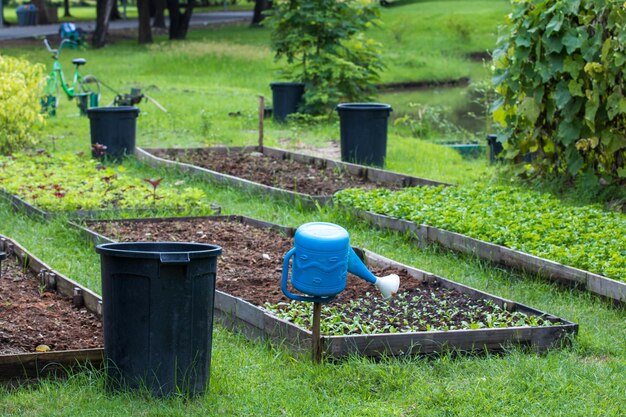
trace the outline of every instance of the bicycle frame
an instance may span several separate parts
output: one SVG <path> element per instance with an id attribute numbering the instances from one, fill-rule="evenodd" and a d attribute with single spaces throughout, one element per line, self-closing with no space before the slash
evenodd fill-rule
<path id="1" fill-rule="evenodd" d="M 64 39 L 61 43 L 58 49 L 51 48 L 47 40 L 48 39 L 44 39 L 44 43 L 47 49 L 52 53 L 53 61 L 53 65 L 52 70 L 48 77 L 45 90 L 45 95 L 41 102 L 44 111 L 48 112 L 52 116 L 56 115 L 57 97 L 58 88 L 62 89 L 66 96 L 71 100 L 78 96 L 78 106 L 82 114 L 86 114 L 87 107 L 94 107 L 98 105 L 98 94 L 91 92 L 77 91 L 78 87 L 85 78 L 80 74 L 79 65 L 76 64 L 71 84 L 68 84 L 63 70 L 59 61 L 59 55 L 64 46 L 69 43 L 75 43 L 68 39 Z M 96 77 L 91 77 L 90 81 L 94 81 Z"/>

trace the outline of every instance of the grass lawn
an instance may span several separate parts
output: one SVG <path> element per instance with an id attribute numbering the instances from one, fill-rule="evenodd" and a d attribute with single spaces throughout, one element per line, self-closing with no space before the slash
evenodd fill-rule
<path id="1" fill-rule="evenodd" d="M 239 214 L 294 227 L 308 221 L 331 221 L 348 228 L 353 243 L 399 261 L 579 323 L 581 331 L 570 346 L 539 354 L 512 346 L 503 354 L 467 355 L 444 354 L 433 357 L 391 358 L 376 361 L 355 357 L 342 362 L 314 365 L 306 358 L 292 358 L 283 347 L 251 342 L 218 326 L 214 332 L 210 390 L 205 397 L 193 399 L 152 399 L 144 393 L 107 393 L 100 371 L 79 372 L 66 380 L 45 380 L 38 384 L 13 389 L 0 386 L 0 416 L 129 416 L 281 415 L 286 416 L 622 416 L 626 414 L 626 311 L 596 297 L 472 258 L 429 247 L 419 249 L 403 235 L 375 230 L 345 213 L 331 209 L 305 210 L 260 196 L 200 181 L 175 172 L 155 170 L 130 160 L 124 163 L 145 178 L 167 177 L 170 182 L 182 180 L 201 189 L 228 214 Z M 135 41 L 119 41 L 101 50 L 63 51 L 62 64 L 69 73 L 71 59 L 81 56 L 88 60 L 84 73 L 92 73 L 120 92 L 138 86 L 169 109 L 166 115 L 147 103 L 142 103 L 137 138 L 139 146 L 251 145 L 256 143 L 258 95 L 271 96 L 269 85 L 277 69 L 268 46 L 268 30 L 236 26 L 192 31 L 187 41 L 171 43 L 161 36 L 152 46 L 138 46 Z M 383 77 L 385 82 L 470 77 L 479 81 L 487 76 L 484 65 L 465 59 L 466 54 L 494 47 L 496 27 L 508 11 L 508 1 L 456 1 L 400 1 L 382 11 L 385 25 L 373 33 L 384 45 L 388 68 Z M 93 248 L 60 219 L 43 223 L 11 211 L 7 204 L 0 201 L 0 232 L 14 239 L 61 272 L 100 293 L 99 259 Z M 458 184 L 499 181 L 484 159 L 467 161 L 454 152 L 424 140 L 416 140 L 391 122 L 386 166 L 390 169 Z M 50 119 L 42 135 L 42 145 L 52 152 L 89 150 L 89 127 L 87 118 L 79 117 L 75 104 L 62 97 L 58 117 Z M 340 136 L 337 121 L 316 125 L 280 125 L 267 121 L 266 145 L 284 147 L 327 147 Z M 2 53 L 25 56 L 32 61 L 51 65 L 48 52 L 41 46 L 2 49 Z M 405 100 L 438 103 L 439 97 L 425 93 Z M 105 91 L 102 102 L 112 101 L 113 94 Z"/>

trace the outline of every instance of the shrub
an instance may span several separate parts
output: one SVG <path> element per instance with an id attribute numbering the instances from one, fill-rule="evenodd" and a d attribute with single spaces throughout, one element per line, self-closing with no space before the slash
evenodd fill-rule
<path id="1" fill-rule="evenodd" d="M 294 81 L 300 81 L 306 84 L 304 111 L 318 115 L 341 101 L 368 101 L 375 90 L 375 85 L 379 78 L 379 72 L 383 67 L 380 51 L 380 44 L 363 36 L 366 29 L 377 23 L 379 12 L 378 6 L 370 0 L 276 0 L 268 22 L 272 28 L 271 42 L 276 60 L 285 59 L 288 65 L 281 73 Z"/>
<path id="2" fill-rule="evenodd" d="M 39 64 L 32 64 L 23 59 L 4 56 L 0 56 L 0 154 L 8 154 L 36 144 L 35 132 L 44 125 L 45 119 L 41 113 L 40 98 L 40 86 L 44 77 L 44 67 Z"/>
<path id="3" fill-rule="evenodd" d="M 626 184 L 626 72 L 626 5 L 622 1 L 588 0 L 554 1 L 550 0 L 514 0 L 514 7 L 494 52 L 495 75 L 494 81 L 501 96 L 494 106 L 494 118 L 503 128 L 497 139 L 505 144 L 506 158 L 515 159 L 524 154 L 533 153 L 532 172 L 544 177 L 550 174 L 571 178 L 579 176 L 587 177 L 600 184 Z"/>

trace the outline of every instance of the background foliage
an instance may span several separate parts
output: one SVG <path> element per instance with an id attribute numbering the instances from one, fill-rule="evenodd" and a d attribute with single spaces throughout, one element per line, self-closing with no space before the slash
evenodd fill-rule
<path id="1" fill-rule="evenodd" d="M 38 132 L 38 128 L 42 127 L 45 121 L 43 116 L 40 112 L 39 87 L 44 77 L 43 73 L 44 67 L 40 64 L 32 64 L 24 59 L 0 55 L 0 154 L 7 154 L 35 144 Z"/>
<path id="2" fill-rule="evenodd" d="M 325 0 L 284 0 L 274 2 L 274 8 L 269 21 L 272 28 L 271 43 L 276 59 L 285 58 L 288 65 L 283 73 L 293 81 L 300 81 L 306 84 L 304 111 L 316 114 L 322 113 L 330 107 L 342 101 L 366 101 L 370 99 L 383 66 L 380 52 L 381 44 L 364 36 L 364 32 L 378 21 L 380 14 L 377 4 L 368 0 L 349 0 L 345 1 Z"/>
<path id="3" fill-rule="evenodd" d="M 494 106 L 494 118 L 504 127 L 497 139 L 506 144 L 508 158 L 518 160 L 521 155 L 533 154 L 531 173 L 542 175 L 553 174 L 570 177 L 583 177 L 588 184 L 626 184 L 626 100 L 624 96 L 626 69 L 626 4 L 613 0 L 582 0 L 560 1 L 536 0 L 525 1 L 515 0 L 513 11 L 509 17 L 494 53 L 496 72 L 494 80 L 501 96 Z"/>

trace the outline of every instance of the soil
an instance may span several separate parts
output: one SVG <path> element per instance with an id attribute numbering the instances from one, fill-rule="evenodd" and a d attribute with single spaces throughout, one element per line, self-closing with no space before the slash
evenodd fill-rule
<path id="1" fill-rule="evenodd" d="M 43 290 L 36 275 L 30 271 L 25 271 L 15 259 L 7 259 L 2 262 L 0 281 L 0 355 L 35 352 L 38 345 L 46 345 L 53 351 L 94 348 L 103 347 L 102 323 L 97 317 L 84 308 L 78 309 L 73 306 L 70 298 L 63 297 L 53 292 Z"/>
<path id="2" fill-rule="evenodd" d="M 216 286 L 219 290 L 246 300 L 258 306 L 290 301 L 280 290 L 283 256 L 293 245 L 291 238 L 272 231 L 234 222 L 195 219 L 187 220 L 144 222 L 120 221 L 90 222 L 89 227 L 100 234 L 119 241 L 188 241 L 202 243 L 217 244 L 223 248 L 223 254 L 218 259 Z M 425 313 L 419 316 L 420 329 L 425 330 L 427 326 L 442 328 L 460 325 L 462 321 L 473 322 L 465 313 L 475 314 L 477 310 L 484 314 L 493 313 L 493 307 L 481 300 L 475 300 L 460 292 L 417 280 L 410 276 L 406 270 L 394 268 L 378 269 L 373 267 L 372 272 L 379 277 L 394 273 L 400 276 L 401 284 L 398 295 L 404 293 L 403 298 Z M 397 298 L 388 303 L 376 296 L 377 290 L 370 284 L 348 273 L 346 289 L 337 296 L 328 306 L 341 306 L 358 299 L 372 300 L 359 311 L 345 311 L 346 319 L 351 319 L 350 315 L 361 315 L 363 321 L 380 306 L 390 306 L 383 309 L 398 322 L 405 320 L 414 321 L 416 317 L 405 316 Z M 442 318 L 442 314 L 457 311 L 452 318 Z M 442 311 L 442 304 L 448 308 Z"/>
<path id="3" fill-rule="evenodd" d="M 338 169 L 317 167 L 297 161 L 276 159 L 257 152 L 238 152 L 220 153 L 205 149 L 188 150 L 181 154 L 173 150 L 163 149 L 150 151 L 155 155 L 162 158 L 187 163 L 218 172 L 242 178 L 269 186 L 315 196 L 331 195 L 340 190 L 348 188 L 361 188 L 370 189 L 382 186 L 364 178 L 351 175 Z M 385 188 L 396 189 L 396 187 L 385 184 Z"/>

